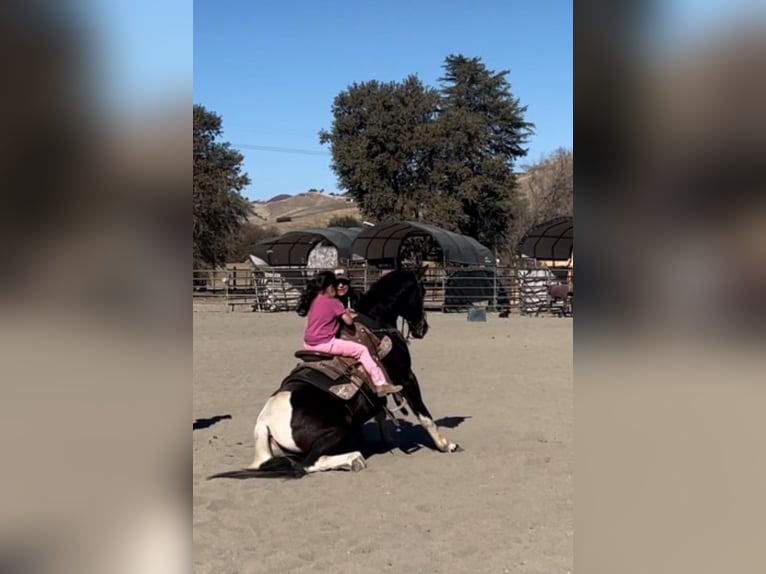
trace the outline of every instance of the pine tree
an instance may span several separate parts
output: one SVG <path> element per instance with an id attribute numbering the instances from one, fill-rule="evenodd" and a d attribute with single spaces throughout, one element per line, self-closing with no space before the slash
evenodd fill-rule
<path id="1" fill-rule="evenodd" d="M 435 171 L 443 194 L 452 198 L 452 203 L 461 206 L 462 215 L 456 223 L 461 233 L 474 237 L 491 248 L 505 246 L 514 213 L 522 209 L 513 169 L 517 160 L 527 154 L 524 146 L 534 126 L 523 118 L 527 109 L 512 94 L 506 77 L 510 71 L 492 72 L 478 58 L 450 55 L 444 62 L 445 75 L 440 79 L 442 103 L 438 121 L 443 125 L 442 132 L 455 134 L 448 140 Z"/>

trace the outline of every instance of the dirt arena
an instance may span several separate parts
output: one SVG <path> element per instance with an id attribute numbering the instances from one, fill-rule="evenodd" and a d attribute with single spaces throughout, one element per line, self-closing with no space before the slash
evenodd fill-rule
<path id="1" fill-rule="evenodd" d="M 401 449 L 369 456 L 367 469 L 361 472 L 326 472 L 291 481 L 278 479 L 204 480 L 211 473 L 248 466 L 252 459 L 252 428 L 264 402 L 296 362 L 291 352 L 300 346 L 303 322 L 296 314 L 226 313 L 221 303 L 194 305 L 194 419 L 232 416 L 193 432 L 194 471 L 194 574 L 275 574 L 316 572 L 337 574 L 422 573 L 528 573 L 551 574 L 571 572 L 573 539 L 573 412 L 571 319 L 489 316 L 486 323 L 468 323 L 465 315 L 428 314 L 431 329 L 425 339 L 411 343 L 411 351 L 425 401 L 445 436 L 461 445 L 465 452 L 445 454 L 433 450 L 431 441 L 413 417 L 392 435 Z M 376 425 L 369 422 L 364 431 L 373 450 L 378 442 Z"/>

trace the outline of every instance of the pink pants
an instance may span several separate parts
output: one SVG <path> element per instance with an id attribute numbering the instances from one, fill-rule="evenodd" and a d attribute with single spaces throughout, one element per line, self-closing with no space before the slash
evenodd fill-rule
<path id="1" fill-rule="evenodd" d="M 323 352 L 338 356 L 352 357 L 358 360 L 371 377 L 376 386 L 387 384 L 385 377 L 380 368 L 375 362 L 371 356 L 367 348 L 362 344 L 342 339 L 334 338 L 328 342 L 317 345 L 309 345 L 304 342 L 304 349 L 306 350 Z"/>

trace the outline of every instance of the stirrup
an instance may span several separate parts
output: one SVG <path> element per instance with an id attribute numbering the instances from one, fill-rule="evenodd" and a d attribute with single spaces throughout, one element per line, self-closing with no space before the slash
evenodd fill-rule
<path id="1" fill-rule="evenodd" d="M 397 393 L 402 390 L 402 386 L 398 385 L 392 385 L 388 383 L 384 385 L 374 385 L 375 392 L 378 397 L 381 397 Z"/>
<path id="2" fill-rule="evenodd" d="M 401 402 L 398 402 L 396 397 L 394 397 L 394 401 L 397 405 L 395 407 L 388 409 L 391 413 L 395 413 L 406 409 L 407 405 L 408 407 L 407 401 L 400 393 L 394 393 L 400 398 Z"/>
<path id="3" fill-rule="evenodd" d="M 394 402 L 398 404 L 394 408 L 389 408 L 387 404 L 382 407 L 387 419 L 391 420 L 396 428 L 400 428 L 399 418 L 395 415 L 403 410 L 402 415 L 407 415 L 407 400 L 399 393 L 393 394 Z M 397 398 L 401 399 L 401 403 L 398 403 Z"/>

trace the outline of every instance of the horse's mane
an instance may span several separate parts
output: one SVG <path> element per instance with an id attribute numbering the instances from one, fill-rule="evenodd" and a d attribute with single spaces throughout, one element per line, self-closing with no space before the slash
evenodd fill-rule
<path id="1" fill-rule="evenodd" d="M 361 297 L 356 306 L 355 310 L 373 318 L 383 315 L 390 311 L 402 294 L 412 287 L 416 279 L 414 270 L 405 269 L 397 269 L 384 276 L 371 286 Z"/>

